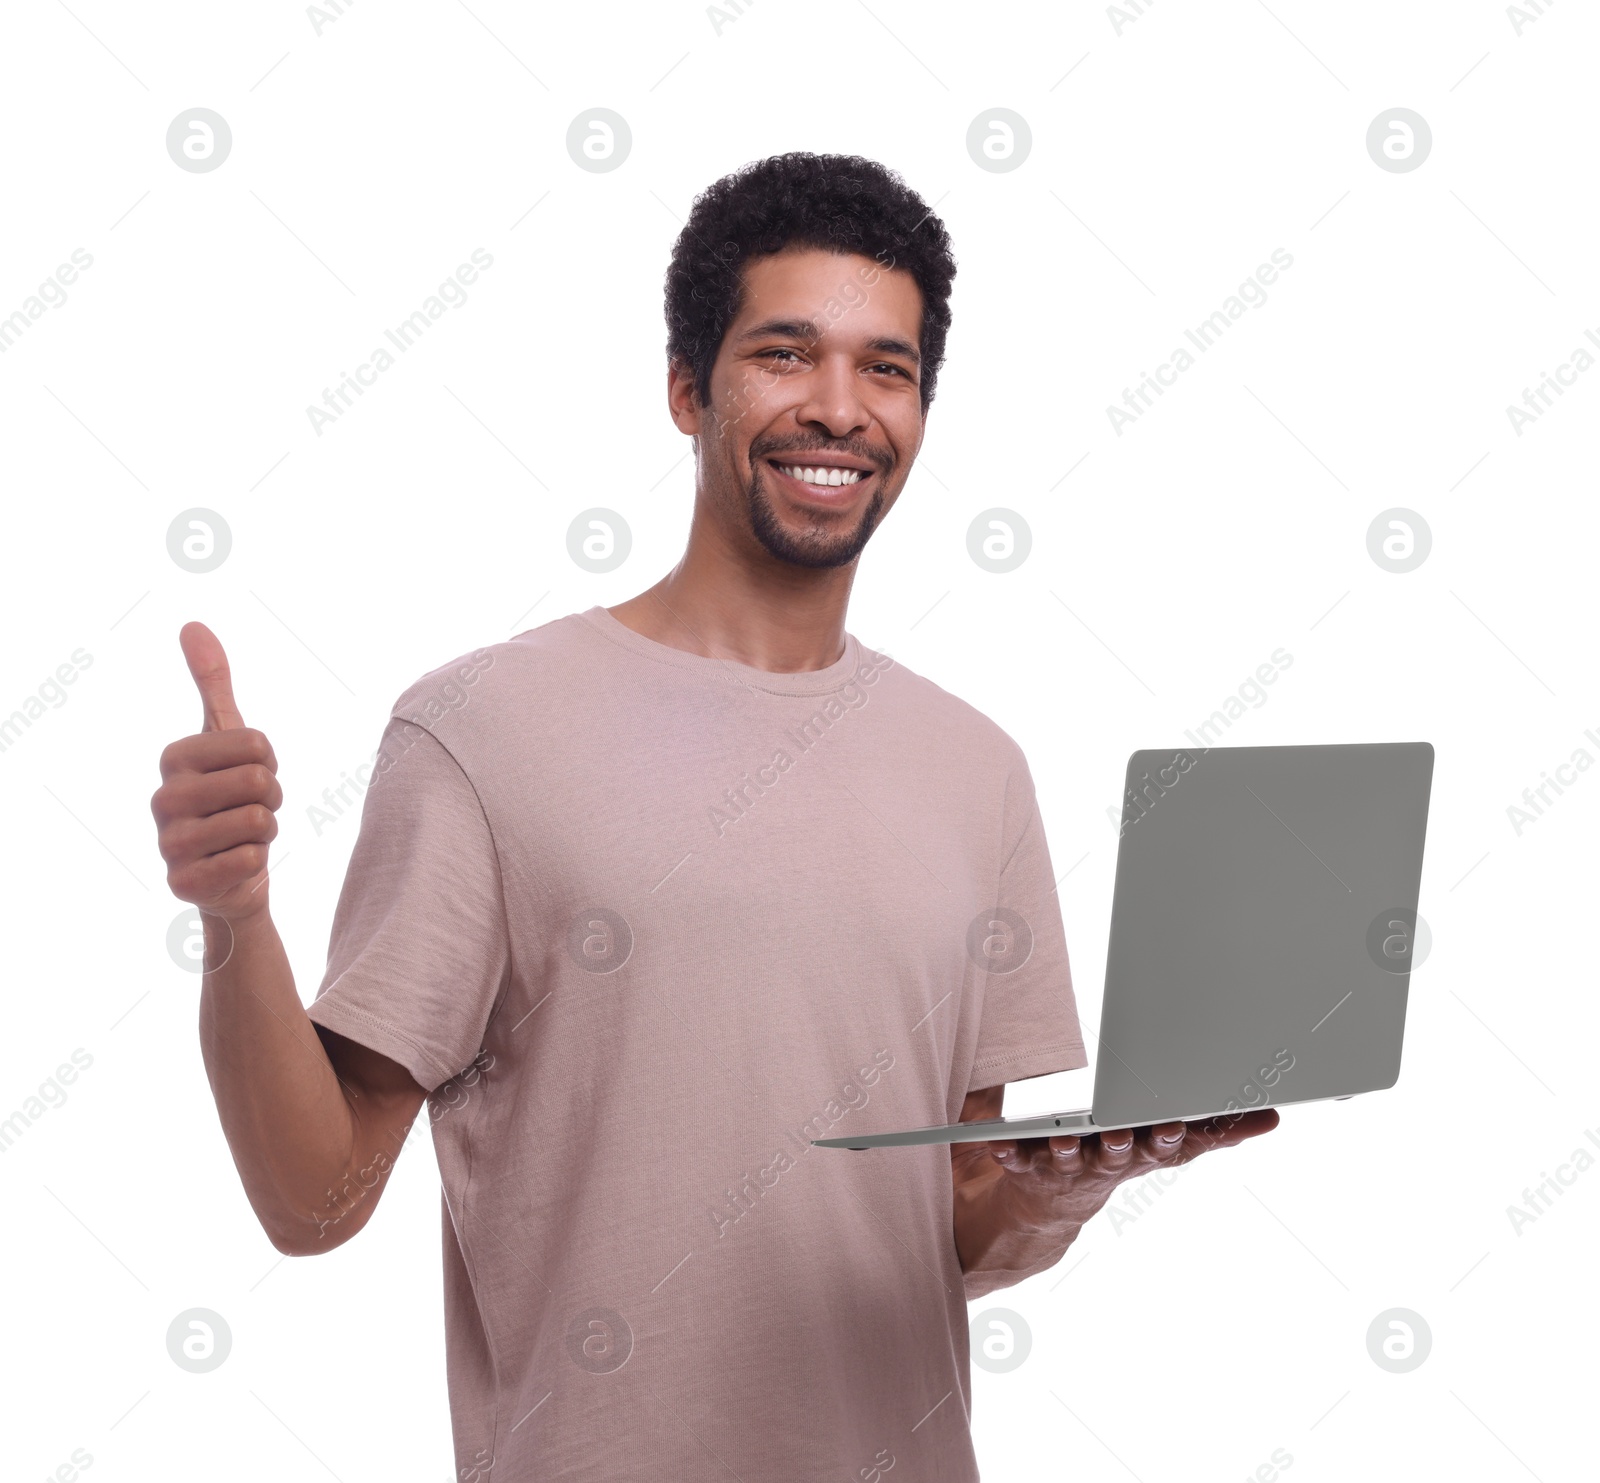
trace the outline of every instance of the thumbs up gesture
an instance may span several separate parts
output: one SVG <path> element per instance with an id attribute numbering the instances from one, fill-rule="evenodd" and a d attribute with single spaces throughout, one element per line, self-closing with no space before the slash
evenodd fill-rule
<path id="1" fill-rule="evenodd" d="M 226 655 L 216 636 L 201 622 L 189 622 L 179 632 L 179 641 L 203 704 L 203 729 L 166 746 L 160 757 L 161 785 L 150 798 L 161 853 L 167 864 L 167 881 L 175 896 L 232 923 L 266 910 L 268 844 L 279 832 L 275 815 L 283 800 L 272 747 L 262 732 L 245 726 L 234 698 Z"/>

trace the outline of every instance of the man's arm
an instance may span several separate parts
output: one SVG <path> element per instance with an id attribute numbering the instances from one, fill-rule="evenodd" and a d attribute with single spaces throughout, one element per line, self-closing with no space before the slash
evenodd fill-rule
<path id="1" fill-rule="evenodd" d="M 186 624 L 179 637 L 204 703 L 204 730 L 167 746 L 161 757 L 162 783 L 150 801 L 173 894 L 198 906 L 206 945 L 198 1026 L 202 1053 L 225 1136 L 252 1207 L 274 1246 L 287 1254 L 304 1255 L 332 1249 L 355 1234 L 371 1216 L 387 1174 L 427 1094 L 406 1069 L 387 1057 L 313 1024 L 300 1001 L 288 959 L 267 907 L 267 856 L 282 798 L 273 750 L 263 733 L 245 727 L 233 700 L 229 670 L 221 645 L 203 624 Z"/>
<path id="2" fill-rule="evenodd" d="M 427 1095 L 404 1067 L 379 1053 L 313 1023 L 302 1006 L 279 935 L 265 908 L 252 916 L 230 921 L 203 914 L 208 969 L 203 979 L 199 1020 L 201 1050 L 223 1129 L 249 1201 L 274 1247 L 288 1255 L 310 1255 L 330 1250 L 354 1236 L 370 1218 L 405 1138 Z"/>
<path id="3" fill-rule="evenodd" d="M 1118 1185 L 1159 1168 L 1184 1164 L 1212 1149 L 1232 1146 L 1278 1125 L 1277 1110 L 1267 1108 L 1190 1123 L 1178 1122 L 1089 1136 L 986 1141 L 951 1145 L 954 1236 L 969 1302 L 1055 1266 L 1093 1214 L 1104 1205 Z M 1002 1116 L 1004 1085 L 972 1091 L 965 1099 L 959 1121 L 985 1120 Z"/>

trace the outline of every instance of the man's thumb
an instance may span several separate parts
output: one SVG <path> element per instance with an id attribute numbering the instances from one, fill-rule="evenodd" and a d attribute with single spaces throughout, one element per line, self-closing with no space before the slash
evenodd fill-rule
<path id="1" fill-rule="evenodd" d="M 231 676 L 225 652 L 216 636 L 202 623 L 195 621 L 182 626 L 179 638 L 189 669 L 202 698 L 204 714 L 202 731 L 242 728 L 245 724 L 236 706 L 231 686 Z"/>

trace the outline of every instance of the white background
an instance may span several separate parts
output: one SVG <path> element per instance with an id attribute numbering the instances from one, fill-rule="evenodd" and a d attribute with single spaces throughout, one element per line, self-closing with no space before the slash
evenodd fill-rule
<path id="1" fill-rule="evenodd" d="M 14 1112 L 80 1047 L 93 1065 L 5 1149 L 6 1476 L 39 1479 L 85 1448 L 96 1478 L 443 1480 L 452 1475 L 442 1347 L 437 1170 L 419 1143 L 360 1239 L 318 1260 L 281 1260 L 254 1222 L 218 1126 L 196 1040 L 198 982 L 165 949 L 174 917 L 148 807 L 162 746 L 201 724 L 176 631 L 200 617 L 227 645 L 243 716 L 274 741 L 284 788 L 272 902 L 304 997 L 316 987 L 357 815 L 314 833 L 306 808 L 374 752 L 391 700 L 420 673 L 486 642 L 649 586 L 680 554 L 692 493 L 686 443 L 665 415 L 661 273 L 694 193 L 744 161 L 792 148 L 862 153 L 899 169 L 947 221 L 960 263 L 949 352 L 917 470 L 861 561 L 850 630 L 993 716 L 1028 752 L 1046 819 L 1087 1029 L 1095 1029 L 1116 841 L 1106 816 L 1133 748 L 1178 744 L 1280 646 L 1294 661 L 1227 743 L 1429 739 L 1438 753 L 1421 902 L 1435 945 L 1413 980 L 1404 1073 L 1393 1091 L 1290 1111 L 1269 1139 L 1200 1163 L 1117 1222 L 1098 1218 L 1056 1270 L 974 1305 L 1022 1314 L 1034 1347 L 1017 1370 L 975 1374 L 975 1439 L 986 1479 L 1243 1479 L 1283 1449 L 1290 1480 L 1590 1477 L 1597 1170 L 1518 1231 L 1507 1211 L 1600 1127 L 1590 913 L 1600 773 L 1587 771 L 1519 834 L 1506 810 L 1600 732 L 1593 657 L 1597 368 L 1518 434 L 1505 410 L 1600 330 L 1595 264 L 1593 11 L 1567 4 L 1519 24 L 1498 4 L 1159 4 L 1115 22 L 1100 5 L 758 2 L 718 27 L 700 4 L 358 3 L 320 30 L 300 7 L 25 0 L 6 8 L 0 319 L 81 248 L 94 264 L 0 356 L 0 483 L 6 492 L 0 716 L 23 704 L 80 647 L 93 662 L 1 756 L 10 1033 L 0 1040 L 0 1118 Z M 305 411 L 480 246 L 495 259 L 468 297 L 320 437 Z M 1105 411 L 1280 247 L 1294 265 L 1137 423 L 1116 433 Z M 567 523 L 590 505 L 620 511 L 635 534 L 629 561 L 594 577 L 567 556 Z M 1034 533 L 1029 561 L 1000 577 L 968 558 L 967 526 L 991 505 L 1019 511 Z M 192 1306 L 224 1315 L 234 1346 L 221 1369 L 192 1376 L 166 1356 L 167 1325 Z M 633 152 L 613 173 L 584 173 L 565 152 L 568 123 L 598 105 L 627 118 Z M 165 152 L 168 123 L 198 105 L 229 121 L 233 152 L 214 173 L 185 173 Z M 169 522 L 198 505 L 226 518 L 233 554 L 210 575 L 185 572 L 166 553 Z M 1366 152 L 1368 123 L 1398 106 L 1429 121 L 1433 151 L 1415 172 L 1386 172 Z M 968 124 L 997 105 L 1028 120 L 1033 150 L 1017 170 L 985 172 L 966 153 Z M 1434 537 L 1427 561 L 1399 576 L 1368 556 L 1367 526 L 1393 506 L 1420 512 Z M 1415 1371 L 1391 1375 L 1367 1355 L 1368 1324 L 1395 1306 L 1425 1318 L 1433 1349 Z M 1008 1111 L 1087 1102 L 1085 1071 L 1014 1088 Z"/>

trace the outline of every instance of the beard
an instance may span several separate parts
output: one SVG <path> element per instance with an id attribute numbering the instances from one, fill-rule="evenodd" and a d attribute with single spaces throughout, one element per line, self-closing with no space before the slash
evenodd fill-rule
<path id="1" fill-rule="evenodd" d="M 883 508 L 881 478 L 853 530 L 837 530 L 817 516 L 804 533 L 795 534 L 780 521 L 764 485 L 761 470 L 765 466 L 759 463 L 752 475 L 746 496 L 752 531 L 765 549 L 779 561 L 810 568 L 834 568 L 846 565 L 856 559 L 874 532 Z"/>

